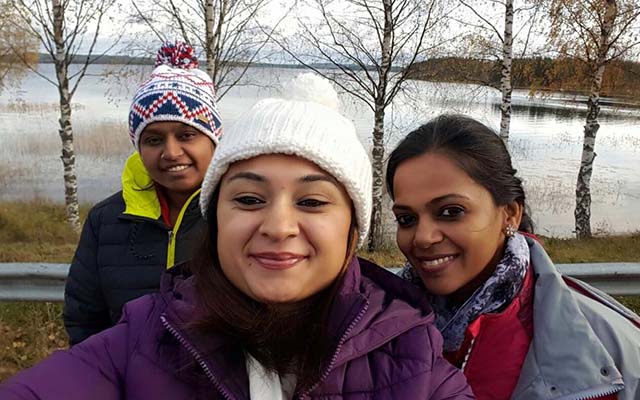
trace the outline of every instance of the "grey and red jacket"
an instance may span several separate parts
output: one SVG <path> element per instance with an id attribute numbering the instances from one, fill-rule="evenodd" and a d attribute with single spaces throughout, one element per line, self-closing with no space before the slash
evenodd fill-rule
<path id="1" fill-rule="evenodd" d="M 13 377 L 0 387 L 0 398 L 4 400 L 51 399 L 79 400 L 152 399 L 157 400 L 208 399 L 249 400 L 249 386 L 243 351 L 232 338 L 220 335 L 202 336 L 182 327 L 196 314 L 193 277 L 184 277 L 174 268 L 165 274 L 161 292 L 132 301 L 125 306 L 123 318 L 116 326 L 90 338 L 67 351 L 59 351 L 36 366 Z M 442 338 L 433 324 L 433 314 L 421 291 L 375 265 L 354 258 L 350 264 L 329 314 L 328 329 L 333 344 L 322 366 L 324 378 L 311 389 L 294 395 L 294 399 L 473 399 L 472 394 L 462 373 L 444 360 L 441 354 Z"/>
<path id="2" fill-rule="evenodd" d="M 500 312 L 481 315 L 468 326 L 464 343 L 459 352 L 446 354 L 450 361 L 462 368 L 478 400 L 526 400 L 549 399 L 578 400 L 640 400 L 640 318 L 606 294 L 580 281 L 560 275 L 540 244 L 532 238 L 527 238 L 531 256 L 530 268 L 521 291 L 509 306 Z"/>

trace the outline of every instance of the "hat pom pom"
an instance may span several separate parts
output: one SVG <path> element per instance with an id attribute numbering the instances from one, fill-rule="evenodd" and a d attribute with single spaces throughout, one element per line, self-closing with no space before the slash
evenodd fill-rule
<path id="1" fill-rule="evenodd" d="M 285 89 L 288 99 L 318 103 L 338 112 L 339 106 L 339 102 L 338 95 L 336 91 L 328 80 L 314 73 L 302 73 L 295 77 Z"/>
<path id="2" fill-rule="evenodd" d="M 173 43 L 165 43 L 159 50 L 156 56 L 155 66 L 166 65 L 177 68 L 188 69 L 198 68 L 198 62 L 193 48 L 188 44 L 180 41 Z"/>

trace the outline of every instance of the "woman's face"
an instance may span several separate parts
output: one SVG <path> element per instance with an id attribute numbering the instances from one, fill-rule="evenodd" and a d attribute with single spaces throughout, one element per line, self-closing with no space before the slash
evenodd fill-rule
<path id="1" fill-rule="evenodd" d="M 310 161 L 294 156 L 274 154 L 260 156 L 232 164 L 221 180 L 219 198 L 217 206 L 218 250 L 221 267 L 228 279 L 240 290 L 251 298 L 264 303 L 287 303 L 305 299 L 330 285 L 338 276 L 345 262 L 351 223 L 351 201 L 344 188 L 331 176 Z"/>
<path id="2" fill-rule="evenodd" d="M 148 125 L 143 131 L 140 138 L 139 150 L 144 166 L 153 180 L 170 192 L 185 194 L 190 194 L 200 187 L 214 151 L 214 144 L 208 137 L 195 128 L 180 122 L 156 122 Z"/>
<path id="3" fill-rule="evenodd" d="M 520 206 L 516 203 L 505 206 L 496 206 L 490 192 L 476 182 L 447 156 L 435 153 L 427 153 L 400 163 L 394 176 L 394 202 L 393 209 L 397 222 L 397 240 L 398 246 L 419 274 L 427 289 L 433 294 L 449 296 L 455 301 L 464 301 L 492 273 L 502 254 L 505 237 L 503 231 L 509 223 L 518 227 L 521 213 Z"/>

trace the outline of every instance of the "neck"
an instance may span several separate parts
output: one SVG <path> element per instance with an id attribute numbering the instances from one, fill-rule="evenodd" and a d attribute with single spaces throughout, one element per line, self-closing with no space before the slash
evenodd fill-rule
<path id="1" fill-rule="evenodd" d="M 494 272 L 504 253 L 505 244 L 503 241 L 497 248 L 489 263 L 472 279 L 466 284 L 448 296 L 447 297 L 447 301 L 451 304 L 459 306 L 468 300 L 479 287 L 483 285 Z"/>
<path id="2" fill-rule="evenodd" d="M 169 191 L 162 187 L 160 189 L 166 200 L 169 210 L 171 225 L 175 225 L 181 210 L 189 198 L 194 192 L 186 193 Z"/>

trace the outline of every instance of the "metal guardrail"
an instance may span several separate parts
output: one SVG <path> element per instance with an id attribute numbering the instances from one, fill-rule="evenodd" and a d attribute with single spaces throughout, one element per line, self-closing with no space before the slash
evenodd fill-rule
<path id="1" fill-rule="evenodd" d="M 69 267 L 69 264 L 35 263 L 0 263 L 0 301 L 63 301 L 64 295 L 64 286 Z M 564 274 L 577 278 L 613 295 L 640 295 L 640 263 L 587 263 L 583 264 L 557 264 L 558 269 Z M 400 270 L 397 268 L 390 268 L 395 272 Z"/>

